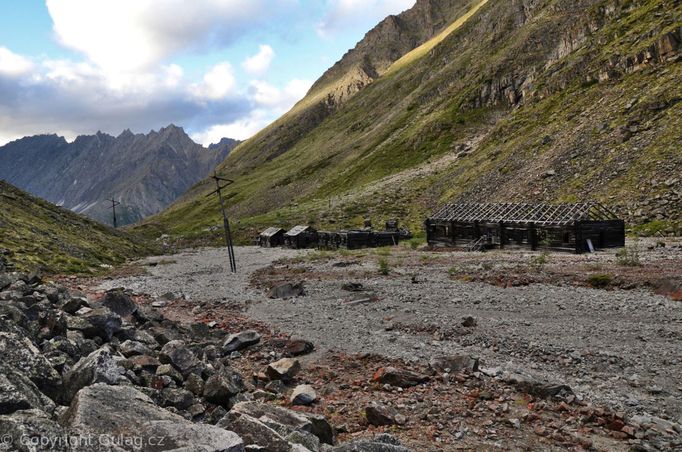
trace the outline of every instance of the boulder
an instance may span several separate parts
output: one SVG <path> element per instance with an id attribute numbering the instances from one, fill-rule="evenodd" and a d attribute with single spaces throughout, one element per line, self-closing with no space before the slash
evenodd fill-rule
<path id="1" fill-rule="evenodd" d="M 21 373 L 34 383 L 39 390 L 53 400 L 57 400 L 62 388 L 62 381 L 60 376 L 48 361 L 37 348 L 32 341 L 15 333 L 9 332 L 0 332 L 0 355 L 3 363 Z"/>
<path id="2" fill-rule="evenodd" d="M 86 298 L 80 297 L 72 297 L 67 299 L 61 307 L 62 310 L 67 313 L 72 315 L 76 313 L 76 312 L 83 307 L 89 307 L 89 304 Z"/>
<path id="3" fill-rule="evenodd" d="M 365 416 L 369 424 L 376 426 L 392 425 L 397 424 L 404 424 L 405 420 L 404 416 L 400 415 L 398 411 L 394 408 L 386 405 L 378 404 L 373 404 L 364 408 Z"/>
<path id="4" fill-rule="evenodd" d="M 260 341 L 261 337 L 255 330 L 247 330 L 238 333 L 230 335 L 223 344 L 222 348 L 225 353 L 230 353 L 234 351 L 238 351 L 248 347 L 256 344 Z"/>
<path id="5" fill-rule="evenodd" d="M 137 306 L 130 296 L 121 289 L 113 289 L 108 291 L 107 291 L 101 301 L 101 304 L 121 317 L 128 317 L 134 314 L 137 310 Z"/>
<path id="6" fill-rule="evenodd" d="M 153 438 L 163 438 L 163 444 L 152 444 L 148 441 L 143 441 L 141 447 L 134 449 L 143 452 L 174 450 L 193 450 L 231 452 L 244 452 L 244 444 L 237 434 L 212 425 L 196 424 L 186 420 L 182 417 L 158 406 L 145 394 L 129 386 L 112 386 L 101 384 L 95 384 L 81 390 L 74 399 L 71 405 L 62 418 L 62 424 L 76 434 L 97 436 L 102 435 L 113 438 L 129 438 L 133 435 L 146 440 Z"/>
<path id="7" fill-rule="evenodd" d="M 437 371 L 443 371 L 454 372 L 469 371 L 474 372 L 478 371 L 479 365 L 479 360 L 477 357 L 473 357 L 469 355 L 450 355 L 446 356 L 441 356 L 433 358 L 430 362 L 430 366 Z"/>
<path id="8" fill-rule="evenodd" d="M 122 382 L 126 381 L 125 375 L 125 369 L 120 365 L 118 360 L 112 355 L 112 350 L 107 346 L 104 347 L 79 360 L 76 364 L 64 377 L 64 384 L 65 402 L 69 403 L 80 389 L 86 386 L 98 383 L 103 383 L 111 385 L 116 385 Z"/>
<path id="9" fill-rule="evenodd" d="M 301 369 L 300 363 L 297 359 L 289 358 L 284 358 L 268 365 L 266 369 L 266 375 L 272 380 L 292 381 L 294 377 Z"/>
<path id="10" fill-rule="evenodd" d="M 164 388 L 159 394 L 159 404 L 165 407 L 169 407 L 171 406 L 179 410 L 186 410 L 197 402 L 192 393 L 186 390 L 178 388 Z"/>
<path id="11" fill-rule="evenodd" d="M 373 375 L 373 380 L 380 383 L 403 388 L 415 386 L 429 380 L 428 376 L 421 375 L 411 371 L 403 369 L 399 369 L 392 367 L 382 367 Z"/>
<path id="12" fill-rule="evenodd" d="M 156 369 L 155 374 L 158 376 L 168 376 L 173 379 L 177 383 L 182 383 L 183 379 L 182 375 L 170 364 L 159 365 Z M 193 376 L 193 374 L 189 376 Z"/>
<path id="13" fill-rule="evenodd" d="M 292 447 L 292 451 L 301 450 L 316 451 L 320 451 L 320 440 L 314 435 L 310 433 L 298 431 L 295 431 L 286 436 L 285 440 L 289 442 Z M 302 446 L 303 449 L 294 448 L 294 446 Z"/>
<path id="14" fill-rule="evenodd" d="M 304 286 L 302 282 L 298 283 L 286 283 L 277 285 L 271 288 L 267 296 L 270 298 L 280 298 L 285 299 L 297 297 L 304 295 Z"/>
<path id="15" fill-rule="evenodd" d="M 156 358 L 152 356 L 148 355 L 136 355 L 127 359 L 132 365 L 135 371 L 145 370 L 151 372 L 155 372 L 157 368 L 161 365 L 160 361 Z"/>
<path id="16" fill-rule="evenodd" d="M 122 323 L 120 316 L 104 307 L 99 307 L 83 315 L 82 318 L 92 326 L 84 330 L 83 333 L 87 338 L 99 337 L 105 341 L 110 341 L 115 333 L 120 332 Z"/>
<path id="17" fill-rule="evenodd" d="M 573 394 L 572 388 L 564 384 L 540 381 L 530 376 L 519 374 L 511 373 L 503 375 L 503 379 L 507 382 L 514 385 L 520 390 L 534 396 L 542 398 L 559 397 L 568 396 Z"/>
<path id="18" fill-rule="evenodd" d="M 54 410 L 55 405 L 50 399 L 40 392 L 33 382 L 23 374 L 0 362 L 0 415 L 5 415 L 13 413 L 20 410 L 37 409 L 50 413 Z"/>
<path id="19" fill-rule="evenodd" d="M 20 452 L 67 451 L 73 450 L 69 447 L 67 431 L 40 409 L 29 409 L 31 410 L 17 411 L 10 415 L 0 416 L 0 437 L 3 441 L 0 445 L 0 450 L 4 450 L 6 445 L 10 445 L 5 449 Z"/>
<path id="20" fill-rule="evenodd" d="M 229 408 L 230 404 L 230 399 L 240 393 L 245 389 L 242 376 L 239 373 L 228 367 L 224 367 L 209 378 L 204 385 L 203 396 L 207 401 Z"/>
<path id="21" fill-rule="evenodd" d="M 329 444 L 334 444 L 334 429 L 323 415 L 315 413 L 302 413 L 311 424 L 311 433 L 318 437 L 322 443 Z"/>
<path id="22" fill-rule="evenodd" d="M 317 399 L 317 395 L 314 389 L 311 385 L 298 385 L 294 390 L 290 398 L 290 402 L 294 405 L 310 405 Z"/>
<path id="23" fill-rule="evenodd" d="M 285 355 L 290 356 L 299 356 L 308 354 L 314 351 L 314 347 L 313 343 L 305 340 L 299 339 L 294 339 L 286 342 L 284 349 Z"/>
<path id="24" fill-rule="evenodd" d="M 203 379 L 199 376 L 195 374 L 190 374 L 185 381 L 183 387 L 194 394 L 198 396 L 202 395 L 204 390 L 204 383 Z"/>
<path id="25" fill-rule="evenodd" d="M 153 351 L 147 346 L 143 343 L 131 340 L 126 340 L 121 344 L 119 348 L 121 353 L 126 357 L 137 355 L 152 355 Z"/>
<path id="26" fill-rule="evenodd" d="M 162 348 L 159 355 L 159 360 L 165 364 L 172 364 L 184 376 L 188 374 L 199 362 L 195 355 L 186 347 L 184 342 L 180 340 L 173 340 L 166 343 Z"/>
<path id="27" fill-rule="evenodd" d="M 310 433 L 316 436 L 322 443 L 333 444 L 334 438 L 333 429 L 323 416 L 314 414 L 299 413 L 279 406 L 258 402 L 242 402 L 235 404 L 232 408 L 231 413 L 245 414 L 260 421 L 277 432 L 280 436 L 285 437 L 296 431 Z"/>
<path id="28" fill-rule="evenodd" d="M 331 452 L 410 452 L 410 450 L 402 445 L 398 439 L 388 434 L 382 434 L 370 439 L 361 439 L 343 444 L 328 450 Z"/>
<path id="29" fill-rule="evenodd" d="M 283 438 L 280 434 L 257 419 L 246 414 L 230 412 L 222 419 L 218 422 L 217 426 L 237 433 L 244 441 L 248 445 L 256 445 L 262 447 L 269 452 L 289 452 L 291 448 L 288 441 Z"/>

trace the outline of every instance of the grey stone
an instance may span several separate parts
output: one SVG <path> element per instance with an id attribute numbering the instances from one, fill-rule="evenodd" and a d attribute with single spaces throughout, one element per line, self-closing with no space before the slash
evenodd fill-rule
<path id="1" fill-rule="evenodd" d="M 304 295 L 304 287 L 302 282 L 298 283 L 286 283 L 277 285 L 271 288 L 268 294 L 268 298 L 280 298 L 284 299 L 298 297 Z"/>
<path id="2" fill-rule="evenodd" d="M 102 307 L 93 310 L 82 316 L 92 327 L 83 331 L 84 335 L 89 338 L 95 337 L 99 337 L 108 342 L 112 339 L 113 335 L 121 330 L 122 321 L 118 315 L 106 308 Z"/>
<path id="3" fill-rule="evenodd" d="M 33 382 L 22 373 L 0 362 L 0 415 L 5 415 L 13 413 L 20 410 L 37 409 L 50 413 L 54 410 L 55 405 L 50 399 L 40 392 Z"/>
<path id="4" fill-rule="evenodd" d="M 231 412 L 218 422 L 217 426 L 235 432 L 243 439 L 246 444 L 260 446 L 269 452 L 290 452 L 290 445 L 282 436 L 273 429 L 269 427 L 259 420 L 247 414 Z"/>
<path id="5" fill-rule="evenodd" d="M 115 385 L 127 380 L 124 375 L 125 370 L 114 357 L 111 350 L 108 346 L 104 347 L 79 360 L 73 368 L 64 376 L 65 402 L 69 403 L 80 389 L 86 386 L 98 383 L 105 383 L 111 385 Z"/>
<path id="6" fill-rule="evenodd" d="M 313 403 L 317 398 L 317 393 L 311 385 L 298 385 L 294 390 L 290 398 L 290 402 L 294 405 L 309 405 Z"/>
<path id="7" fill-rule="evenodd" d="M 43 452 L 54 451 L 58 452 L 71 450 L 66 439 L 67 431 L 40 409 L 29 409 L 31 410 L 18 411 L 10 415 L 0 416 L 0 437 L 11 440 L 11 446 L 8 450 L 23 452 Z"/>
<path id="8" fill-rule="evenodd" d="M 255 330 L 247 330 L 239 333 L 230 335 L 223 344 L 222 348 L 225 353 L 229 353 L 243 349 L 256 344 L 260 341 L 261 337 Z"/>
<path id="9" fill-rule="evenodd" d="M 148 439 L 152 437 L 165 439 L 162 447 L 144 442 L 139 450 L 145 452 L 164 450 L 193 450 L 231 452 L 244 452 L 244 444 L 237 434 L 212 425 L 196 424 L 186 420 L 182 417 L 158 406 L 145 394 L 129 386 L 112 386 L 101 384 L 96 384 L 82 389 L 76 396 L 67 412 L 63 416 L 62 423 L 76 434 L 87 435 L 107 435 L 111 437 L 130 437 L 132 432 L 138 437 Z"/>
<path id="10" fill-rule="evenodd" d="M 195 355 L 186 347 L 184 342 L 180 340 L 173 340 L 166 343 L 162 348 L 159 355 L 159 360 L 165 364 L 172 364 L 183 376 L 188 374 L 199 362 Z"/>
<path id="11" fill-rule="evenodd" d="M 430 366 L 434 369 L 440 371 L 456 372 L 467 371 L 471 371 L 473 372 L 478 371 L 479 365 L 479 360 L 477 357 L 473 357 L 469 355 L 449 355 L 447 356 L 441 356 L 433 358 L 430 362 Z"/>
<path id="12" fill-rule="evenodd" d="M 133 315 L 137 310 L 137 306 L 129 295 L 122 290 L 118 289 L 113 289 L 108 291 L 107 291 L 101 301 L 101 304 L 113 312 L 122 317 L 127 317 Z"/>
<path id="13" fill-rule="evenodd" d="M 366 418 L 369 424 L 376 426 L 382 426 L 387 425 L 400 424 L 403 419 L 395 408 L 386 405 L 378 404 L 374 404 L 364 408 Z"/>
<path id="14" fill-rule="evenodd" d="M 35 384 L 38 389 L 53 400 L 57 400 L 62 388 L 62 381 L 60 376 L 49 362 L 29 339 L 10 332 L 0 332 L 0 355 L 4 364 L 12 368 L 26 376 Z"/>
<path id="15" fill-rule="evenodd" d="M 230 399 L 244 390 L 243 379 L 239 373 L 230 368 L 226 367 L 221 369 L 209 378 L 204 385 L 203 396 L 207 401 L 229 408 L 230 404 Z"/>
<path id="16" fill-rule="evenodd" d="M 127 340 L 120 345 L 119 349 L 122 354 L 126 357 L 137 355 L 152 355 L 153 351 L 149 347 L 142 343 L 137 341 Z"/>
<path id="17" fill-rule="evenodd" d="M 297 359 L 289 358 L 284 358 L 269 364 L 266 369 L 267 376 L 272 380 L 292 381 L 294 377 L 301 369 L 300 363 Z"/>

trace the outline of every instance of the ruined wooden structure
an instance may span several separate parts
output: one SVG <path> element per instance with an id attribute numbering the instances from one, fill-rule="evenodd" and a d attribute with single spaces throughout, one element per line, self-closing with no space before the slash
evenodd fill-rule
<path id="1" fill-rule="evenodd" d="M 396 245 L 402 240 L 411 238 L 411 234 L 408 230 L 398 228 L 398 220 L 388 220 L 385 231 L 378 231 L 371 228 L 371 221 L 365 220 L 365 228 L 361 229 L 334 231 L 336 232 L 320 231 L 318 234 L 318 248 L 331 250 L 340 248 L 347 249 L 355 249 L 379 247 Z"/>
<path id="2" fill-rule="evenodd" d="M 318 241 L 318 232 L 310 226 L 302 225 L 297 225 L 285 233 L 283 237 L 285 247 L 297 249 L 317 247 Z"/>
<path id="3" fill-rule="evenodd" d="M 616 217 L 607 207 L 595 202 L 568 204 L 488 203 L 456 203 L 446 205 L 425 221 L 428 245 L 436 247 L 462 247 L 472 250 L 478 250 L 494 248 L 520 248 L 564 250 L 579 253 L 590 250 L 590 245 L 594 249 L 624 246 L 625 236 L 625 223 Z"/>
<path id="4" fill-rule="evenodd" d="M 271 227 L 261 232 L 258 238 L 258 246 L 270 248 L 284 245 L 284 238 L 285 230 L 281 228 L 275 227 Z"/>

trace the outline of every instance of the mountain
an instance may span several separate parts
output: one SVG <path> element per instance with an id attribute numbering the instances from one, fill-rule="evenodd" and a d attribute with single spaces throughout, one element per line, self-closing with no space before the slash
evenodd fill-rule
<path id="1" fill-rule="evenodd" d="M 7 258 L 19 271 L 30 271 L 38 269 L 52 273 L 89 273 L 101 271 L 103 266 L 122 262 L 127 258 L 151 252 L 148 245 L 130 234 L 114 229 L 28 194 L 5 182 L 0 180 L 0 268 Z"/>
<path id="2" fill-rule="evenodd" d="M 608 204 L 638 232 L 671 232 L 682 226 L 682 89 L 681 78 L 682 7 L 680 0 L 486 0 L 466 1 L 420 0 L 411 11 L 385 19 L 323 76 L 291 111 L 233 151 L 219 169 L 237 182 L 228 190 L 228 205 L 238 234 L 245 240 L 265 226 L 310 222 L 327 229 L 361 225 L 362 216 L 398 217 L 418 231 L 428 212 L 445 201 L 563 201 L 596 200 Z M 151 235 L 166 232 L 178 236 L 218 238 L 201 232 L 220 222 L 217 203 L 204 195 L 212 189 L 209 181 L 202 181 L 168 209 L 140 226 Z"/>
<path id="3" fill-rule="evenodd" d="M 195 183 L 207 176 L 217 163 L 221 162 L 239 142 L 227 138 L 207 149 L 193 142 L 182 128 L 172 125 L 147 134 L 134 134 L 128 129 L 116 137 L 100 132 L 94 135 L 79 136 L 71 143 L 55 135 L 33 136 L 14 141 L 0 148 L 0 178 L 47 200 L 107 224 L 112 224 L 111 202 L 106 200 L 113 198 L 122 203 L 117 209 L 118 225 L 132 223 L 158 212 L 169 205 Z"/>

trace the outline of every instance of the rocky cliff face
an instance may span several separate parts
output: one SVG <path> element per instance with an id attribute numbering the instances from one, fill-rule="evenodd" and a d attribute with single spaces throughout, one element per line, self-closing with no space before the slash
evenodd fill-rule
<path id="1" fill-rule="evenodd" d="M 181 128 L 172 125 L 146 134 L 133 134 L 129 129 L 115 137 L 100 132 L 90 136 L 80 136 L 72 143 L 67 143 L 63 138 L 52 135 L 29 137 L 12 142 L 0 148 L 0 177 L 21 188 L 52 202 L 111 225 L 112 219 L 109 199 L 113 198 L 122 203 L 117 210 L 119 225 L 132 223 L 162 210 L 195 183 L 207 175 L 216 165 L 224 159 L 238 142 L 227 138 L 207 149 L 193 142 Z"/>

